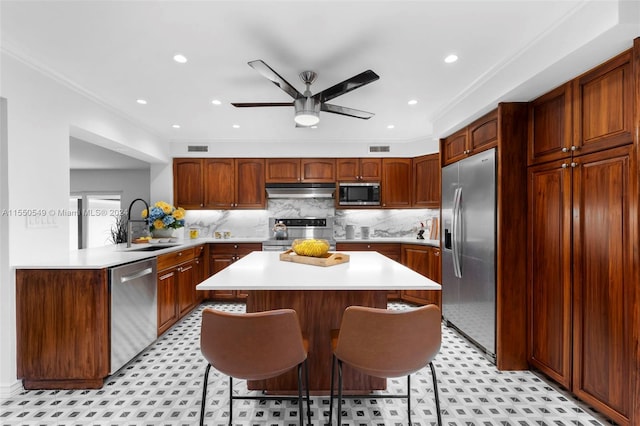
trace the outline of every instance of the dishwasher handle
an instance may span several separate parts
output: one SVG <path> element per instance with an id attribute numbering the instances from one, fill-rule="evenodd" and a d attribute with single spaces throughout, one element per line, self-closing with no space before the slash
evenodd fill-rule
<path id="1" fill-rule="evenodd" d="M 149 267 L 130 275 L 121 277 L 120 279 L 120 283 L 123 283 L 137 279 L 150 274 L 153 272 L 153 268 Z"/>

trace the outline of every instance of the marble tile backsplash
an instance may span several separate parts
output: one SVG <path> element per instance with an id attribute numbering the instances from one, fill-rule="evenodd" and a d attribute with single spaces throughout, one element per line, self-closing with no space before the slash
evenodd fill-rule
<path id="1" fill-rule="evenodd" d="M 193 210 L 187 211 L 185 219 L 185 229 L 192 227 L 200 228 L 200 237 L 214 237 L 214 233 L 229 231 L 233 238 L 249 238 L 266 239 L 272 236 L 272 232 L 268 227 L 268 217 L 327 217 L 334 216 L 334 237 L 339 238 L 345 238 L 345 225 L 353 225 L 356 230 L 355 237 L 360 238 L 360 226 L 370 226 L 370 238 L 399 237 L 410 237 L 415 236 L 421 222 L 426 225 L 427 220 L 439 214 L 438 210 L 422 209 L 395 209 L 391 210 L 375 209 L 353 209 L 349 210 L 335 209 L 333 199 L 269 199 L 266 210 Z"/>

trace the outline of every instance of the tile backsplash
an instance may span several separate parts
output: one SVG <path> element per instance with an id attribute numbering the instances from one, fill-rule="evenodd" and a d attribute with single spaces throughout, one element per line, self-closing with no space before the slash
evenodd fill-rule
<path id="1" fill-rule="evenodd" d="M 393 237 L 410 237 L 415 236 L 422 222 L 425 226 L 430 218 L 439 214 L 439 210 L 421 209 L 335 209 L 333 199 L 269 199 L 266 210 L 188 210 L 185 218 L 186 228 L 193 227 L 199 227 L 201 237 L 213 237 L 214 232 L 230 231 L 233 238 L 250 238 L 267 239 L 272 235 L 272 231 L 268 228 L 268 217 L 325 217 L 334 216 L 334 237 L 339 238 L 345 238 L 345 225 L 354 225 L 356 230 L 355 237 L 359 239 L 361 226 L 370 226 L 370 238 Z"/>

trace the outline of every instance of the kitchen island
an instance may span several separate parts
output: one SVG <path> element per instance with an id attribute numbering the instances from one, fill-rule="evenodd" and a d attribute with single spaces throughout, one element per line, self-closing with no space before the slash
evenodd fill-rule
<path id="1" fill-rule="evenodd" d="M 418 273 L 376 252 L 344 252 L 350 256 L 350 262 L 326 267 L 280 261 L 278 252 L 253 252 L 198 285 L 197 290 L 218 290 L 231 289 L 248 291 L 247 313 L 282 308 L 291 308 L 297 311 L 303 333 L 310 343 L 308 360 L 311 391 L 324 393 L 329 391 L 331 364 L 331 343 L 330 330 L 339 328 L 344 308 L 353 305 L 386 308 L 388 290 L 400 289 L 440 290 L 440 285 Z M 345 391 L 358 392 L 385 388 L 385 380 L 369 377 L 345 368 Z M 249 389 L 261 389 L 274 393 L 294 392 L 297 388 L 296 374 L 292 373 L 278 378 L 249 383 Z"/>

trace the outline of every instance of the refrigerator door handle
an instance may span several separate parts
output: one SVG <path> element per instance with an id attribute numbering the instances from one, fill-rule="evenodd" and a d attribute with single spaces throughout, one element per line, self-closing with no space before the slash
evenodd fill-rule
<path id="1" fill-rule="evenodd" d="M 452 258 L 453 262 L 454 274 L 457 278 L 462 278 L 460 262 L 459 243 L 459 230 L 460 212 L 461 194 L 462 190 L 459 186 L 455 191 L 454 195 L 454 199 L 452 223 Z"/>

